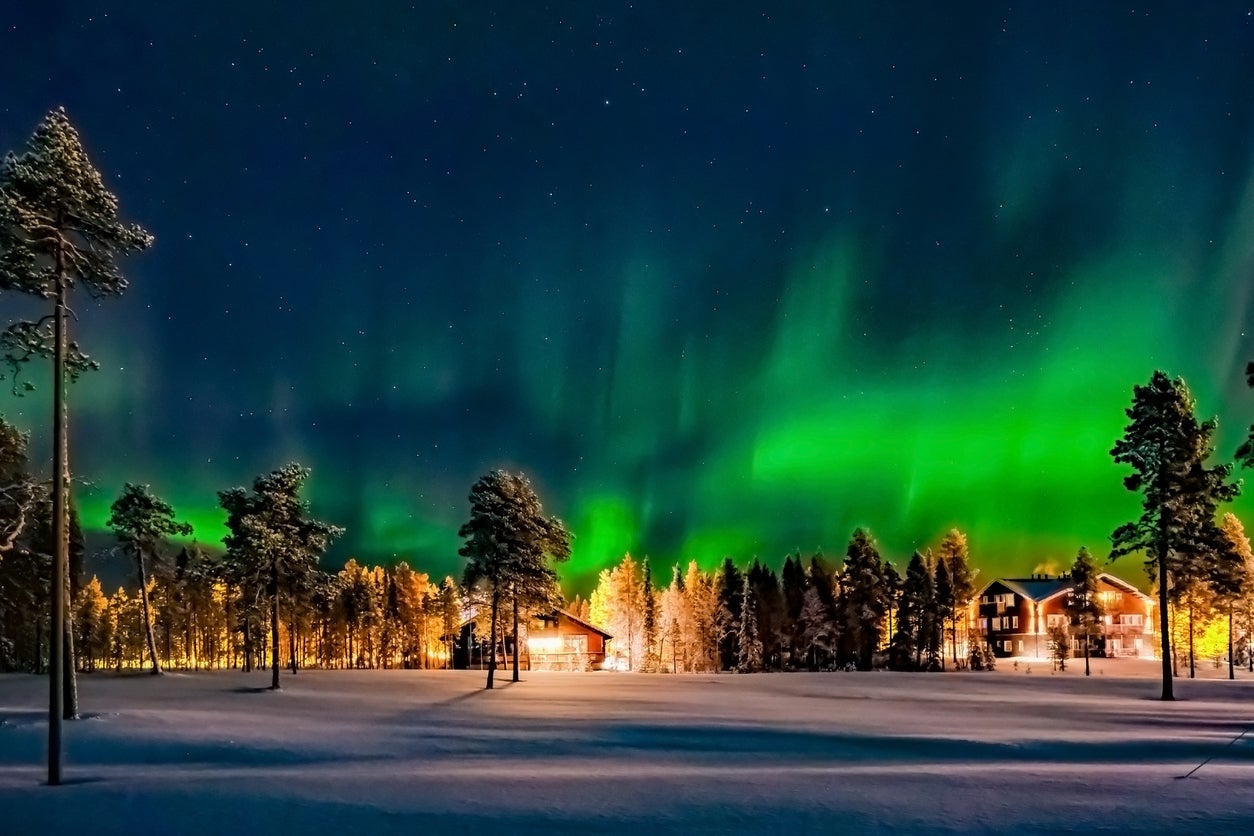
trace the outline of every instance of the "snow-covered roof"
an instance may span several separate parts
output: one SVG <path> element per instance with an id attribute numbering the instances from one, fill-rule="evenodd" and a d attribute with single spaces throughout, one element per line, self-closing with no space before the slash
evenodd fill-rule
<path id="1" fill-rule="evenodd" d="M 1037 576 L 1026 578 L 998 578 L 990 582 L 980 591 L 979 596 L 983 596 L 993 584 L 999 584 L 1031 601 L 1041 603 L 1071 589 L 1070 576 L 1064 575 L 1051 577 L 1047 576 Z M 1153 600 L 1130 583 L 1106 572 L 1098 572 L 1097 579 L 1117 588 L 1122 592 L 1133 595 L 1147 601 Z"/>

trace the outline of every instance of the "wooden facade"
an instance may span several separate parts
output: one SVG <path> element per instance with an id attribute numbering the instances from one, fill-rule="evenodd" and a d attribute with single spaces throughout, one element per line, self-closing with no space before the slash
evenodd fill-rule
<path id="1" fill-rule="evenodd" d="M 564 670 L 568 671 L 599 670 L 605 662 L 608 643 L 613 639 L 611 635 L 570 613 L 561 610 L 551 614 L 534 617 L 520 625 L 519 668 L 525 670 Z M 454 649 L 453 667 L 459 669 L 486 669 L 491 660 L 487 637 L 478 635 L 474 630 L 472 618 L 462 623 Z M 514 649 L 510 623 L 507 619 L 495 650 L 497 668 L 512 668 Z"/>
<path id="2" fill-rule="evenodd" d="M 1056 627 L 1069 628 L 1069 619 L 1065 609 L 1072 584 L 1067 576 L 1034 575 L 1028 578 L 1002 578 L 989 583 L 971 603 L 971 629 L 983 636 L 997 656 L 1049 658 L 1049 629 Z M 1089 652 L 1091 656 L 1154 658 L 1158 652 L 1154 629 L 1154 600 L 1130 584 L 1108 573 L 1098 575 L 1098 598 L 1103 614 L 1093 636 L 1089 638 Z M 1071 635 L 1072 655 L 1083 655 L 1083 636 Z"/>
<path id="3" fill-rule="evenodd" d="M 537 618 L 529 625 L 527 637 L 527 651 L 532 670 L 599 670 L 604 665 L 608 644 L 613 636 L 566 611 L 559 611 L 551 615 Z"/>

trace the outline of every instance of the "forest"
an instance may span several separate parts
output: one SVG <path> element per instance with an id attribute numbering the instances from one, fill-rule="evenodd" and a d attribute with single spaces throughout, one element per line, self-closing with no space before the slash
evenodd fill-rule
<path id="1" fill-rule="evenodd" d="M 968 624 L 968 607 L 978 587 L 965 536 L 955 529 L 896 568 L 865 529 L 855 530 L 839 565 L 822 555 L 787 554 L 778 573 L 756 559 L 742 567 L 730 555 L 712 572 L 695 561 L 671 566 L 669 582 L 655 577 L 652 562 L 627 556 L 603 572 L 588 601 L 563 597 L 555 566 L 569 557 L 571 534 L 560 519 L 547 516 L 525 476 L 494 470 L 472 485 L 460 554 L 467 559 L 464 577 L 438 580 L 406 563 L 367 567 L 353 560 L 334 572 L 319 563 L 343 529 L 312 517 L 301 492 L 312 472 L 296 462 L 216 494 L 229 532 L 220 551 L 185 545 L 193 530 L 148 484 L 124 484 L 107 521 L 120 549 L 134 562 L 133 584 L 110 592 L 85 574 L 85 544 L 72 504 L 67 383 L 100 369 L 70 334 L 69 298 L 78 287 L 101 299 L 127 290 L 117 261 L 152 246 L 151 234 L 119 220 L 117 198 L 105 188 L 64 111 L 55 109 L 37 128 L 22 156 L 8 154 L 0 171 L 0 289 L 51 304 L 49 313 L 33 321 L 14 321 L 0 336 L 14 395 L 36 387 L 31 370 L 49 363 L 53 394 L 51 479 L 28 461 L 29 436 L 0 419 L 0 669 L 66 673 L 66 716 L 74 715 L 74 672 L 269 667 L 276 690 L 282 668 L 436 668 L 450 666 L 454 638 L 469 621 L 476 644 L 519 647 L 530 617 L 563 607 L 614 635 L 615 660 L 636 671 L 756 671 L 894 668 L 900 670 L 991 669 L 993 653 Z M 1254 464 L 1254 445 L 1247 441 L 1231 462 L 1214 463 L 1214 420 L 1200 420 L 1186 382 L 1159 371 L 1134 391 L 1124 435 L 1109 454 L 1131 470 L 1123 486 L 1141 497 L 1143 514 L 1112 532 L 1110 556 L 1142 555 L 1159 598 L 1160 634 L 1187 646 L 1191 666 L 1223 632 L 1230 657 L 1250 658 L 1252 595 L 1250 547 L 1237 518 L 1220 512 L 1241 490 L 1232 471 Z M 1097 566 L 1084 548 L 1071 568 L 1068 635 L 1090 634 L 1101 615 L 1090 585 Z M 1175 649 L 1162 654 L 1165 699 L 1170 699 Z M 489 689 L 499 653 L 488 652 Z M 1065 665 L 1065 642 L 1058 641 L 1057 657 Z"/>

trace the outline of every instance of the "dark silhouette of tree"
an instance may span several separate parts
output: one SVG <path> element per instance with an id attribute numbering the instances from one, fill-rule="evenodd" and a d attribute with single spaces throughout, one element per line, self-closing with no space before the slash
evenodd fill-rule
<path id="1" fill-rule="evenodd" d="M 546 584 L 551 591 L 555 589 L 556 575 L 548 564 L 548 560 L 565 560 L 570 554 L 570 535 L 560 519 L 545 516 L 539 499 L 526 477 L 495 470 L 476 481 L 470 492 L 471 517 L 459 530 L 459 536 L 465 540 L 458 553 L 468 559 L 463 584 L 466 589 L 484 588 L 490 609 L 491 639 L 486 688 L 493 689 L 500 606 L 505 597 L 525 585 L 529 589 L 537 589 Z"/>
<path id="2" fill-rule="evenodd" d="M 922 670 L 933 665 L 937 655 L 935 644 L 936 626 L 938 620 L 934 574 L 929 568 L 927 559 L 919 552 L 915 550 L 907 567 L 905 576 L 901 584 L 898 609 L 896 634 L 893 639 L 890 655 L 895 661 L 895 665 L 902 669 Z"/>
<path id="3" fill-rule="evenodd" d="M 652 673 L 658 669 L 659 661 L 657 650 L 658 629 L 656 596 L 653 583 L 650 560 L 646 555 L 642 564 L 642 627 L 644 660 L 642 670 Z"/>
<path id="4" fill-rule="evenodd" d="M 738 630 L 742 600 L 742 574 L 735 564 L 731 557 L 726 557 L 719 572 L 717 588 L 718 594 L 718 603 L 716 619 L 719 637 L 719 665 L 721 670 L 733 670 L 739 662 Z"/>
<path id="5" fill-rule="evenodd" d="M 1148 556 L 1146 566 L 1158 585 L 1160 626 L 1162 642 L 1162 700 L 1174 700 L 1171 660 L 1172 652 L 1168 605 L 1175 591 L 1182 591 L 1201 574 L 1203 558 L 1214 551 L 1223 538 L 1214 519 L 1219 503 L 1235 497 L 1239 486 L 1229 483 L 1229 465 L 1206 466 L 1212 451 L 1216 420 L 1197 421 L 1194 401 L 1183 379 L 1173 379 L 1156 370 L 1147 385 L 1134 387 L 1132 405 L 1126 412 L 1130 422 L 1110 453 L 1117 463 L 1129 465 L 1134 471 L 1123 480 L 1126 489 L 1142 494 L 1142 515 L 1135 521 L 1120 526 L 1112 535 L 1112 558 L 1143 550 Z"/>
<path id="6" fill-rule="evenodd" d="M 1090 676 L 1090 640 L 1102 616 L 1102 610 L 1098 594 L 1098 570 L 1086 548 L 1080 547 L 1070 571 L 1071 588 L 1068 592 L 1065 607 L 1071 624 L 1077 627 L 1083 643 L 1086 676 Z"/>
<path id="7" fill-rule="evenodd" d="M 860 528 L 855 531 L 847 549 L 842 577 L 840 606 L 843 611 L 845 634 L 848 638 L 853 661 L 859 670 L 871 670 L 873 662 L 873 656 L 880 643 L 883 620 L 888 610 L 889 600 L 885 582 L 882 560 L 873 540 L 867 532 Z"/>
<path id="8" fill-rule="evenodd" d="M 800 553 L 787 555 L 781 570 L 781 582 L 784 611 L 783 639 L 788 647 L 789 663 L 795 667 L 797 663 L 796 656 L 798 648 L 804 645 L 803 637 L 804 625 L 801 617 L 804 606 L 807 587 L 806 574 Z"/>
<path id="9" fill-rule="evenodd" d="M 778 576 L 770 569 L 755 559 L 746 575 L 753 590 L 757 622 L 757 634 L 762 646 L 761 655 L 761 669 L 768 671 L 782 664 L 783 634 L 785 630 L 785 607 Z"/>
<path id="10" fill-rule="evenodd" d="M 77 283 L 97 297 L 122 294 L 128 284 L 114 263 L 119 256 L 144 250 L 152 244 L 152 237 L 140 227 L 123 225 L 117 217 L 117 201 L 87 157 L 77 133 L 62 108 L 49 113 L 37 127 L 20 158 L 9 153 L 0 166 L 0 290 L 14 290 L 52 301 L 52 313 L 35 322 L 15 322 L 0 339 L 6 350 L 16 389 L 18 371 L 36 355 L 53 357 L 53 468 L 52 513 L 53 521 L 52 632 L 65 637 L 64 642 L 53 642 L 50 663 L 49 784 L 61 783 L 61 721 L 65 708 L 65 665 L 73 677 L 73 665 L 63 652 L 64 644 L 72 644 L 72 630 L 67 619 L 67 574 L 69 490 L 68 411 L 65 401 L 65 380 L 94 365 L 68 337 L 68 294 Z"/>
<path id="11" fill-rule="evenodd" d="M 174 509 L 166 502 L 152 493 L 149 486 L 126 483 L 121 494 L 111 506 L 111 515 L 107 524 L 114 532 L 122 548 L 134 558 L 136 564 L 145 635 L 151 663 L 151 673 L 156 676 L 162 673 L 156 650 L 148 592 L 149 563 L 159 559 L 159 551 L 163 543 L 173 536 L 189 536 L 192 532 L 191 525 L 175 521 Z"/>
<path id="12" fill-rule="evenodd" d="M 945 559 L 938 558 L 935 563 L 934 573 L 935 603 L 936 618 L 941 631 L 941 643 L 940 666 L 943 671 L 945 665 L 944 642 L 945 636 L 948 632 L 946 625 L 950 623 L 955 615 L 954 600 L 954 592 L 948 563 Z"/>
<path id="13" fill-rule="evenodd" d="M 255 479 L 251 493 L 240 487 L 218 492 L 219 503 L 228 515 L 226 524 L 229 534 L 223 539 L 229 554 L 235 558 L 245 579 L 251 579 L 255 589 L 263 577 L 270 606 L 271 690 L 280 690 L 280 594 L 285 590 L 290 593 L 316 569 L 317 562 L 333 540 L 342 535 L 343 529 L 308 516 L 308 503 L 300 498 L 300 492 L 310 473 L 309 469 L 293 463 Z"/>

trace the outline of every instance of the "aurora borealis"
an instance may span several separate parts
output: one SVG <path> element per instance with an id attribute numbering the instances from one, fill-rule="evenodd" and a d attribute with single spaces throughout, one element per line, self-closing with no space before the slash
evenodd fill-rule
<path id="1" fill-rule="evenodd" d="M 78 304 L 80 339 L 105 367 L 72 389 L 74 463 L 85 525 L 99 529 L 123 481 L 150 482 L 210 544 L 222 535 L 214 493 L 296 458 L 311 467 L 314 512 L 349 531 L 331 559 L 404 560 L 437 573 L 460 571 L 456 535 L 472 481 L 490 467 L 522 468 L 577 537 L 567 577 L 576 586 L 628 550 L 662 562 L 762 558 L 774 566 L 788 550 L 841 552 L 855 526 L 868 526 L 896 562 L 958 525 L 984 573 L 1025 573 L 1046 562 L 1068 563 L 1081 543 L 1103 554 L 1110 531 L 1137 508 L 1109 456 L 1133 388 L 1158 367 L 1188 379 L 1203 415 L 1221 415 L 1221 452 L 1230 455 L 1254 412 L 1244 381 L 1254 264 L 1254 21 L 1245 5 L 1016 2 L 992 12 L 943 4 L 639 4 L 391 4 L 360 18 L 324 2 L 290 15 L 231 0 L 204 10 L 136 2 L 102 16 L 98 4 L 66 2 L 9 11 L 0 38 L 0 149 L 19 149 L 45 110 L 63 103 L 129 218 L 157 236 L 153 251 L 125 265 L 133 287 L 121 300 Z M 5 399 L 3 411 L 42 440 L 43 399 Z M 1139 581 L 1141 568 L 1128 558 L 1120 574 Z"/>

